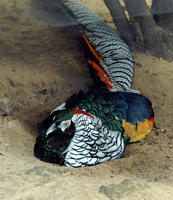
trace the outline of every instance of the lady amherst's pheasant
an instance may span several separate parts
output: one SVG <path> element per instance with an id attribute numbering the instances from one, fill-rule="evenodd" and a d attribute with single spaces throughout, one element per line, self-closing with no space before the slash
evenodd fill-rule
<path id="1" fill-rule="evenodd" d="M 127 143 L 139 141 L 147 135 L 152 129 L 154 121 L 154 115 L 151 103 L 147 98 L 137 93 L 132 89 L 130 89 L 133 80 L 134 70 L 133 59 L 129 48 L 121 38 L 115 34 L 113 30 L 108 27 L 101 19 L 94 14 L 78 0 L 65 0 L 65 5 L 79 23 L 85 43 L 85 49 L 92 74 L 97 83 L 103 82 L 107 88 L 90 91 L 85 94 L 82 92 L 73 95 L 64 103 L 53 110 L 49 116 L 39 124 L 38 128 L 39 132 L 34 149 L 35 156 L 44 161 L 61 164 L 71 167 L 79 167 L 90 166 L 110 160 L 120 158 L 123 156 L 125 149 Z"/>

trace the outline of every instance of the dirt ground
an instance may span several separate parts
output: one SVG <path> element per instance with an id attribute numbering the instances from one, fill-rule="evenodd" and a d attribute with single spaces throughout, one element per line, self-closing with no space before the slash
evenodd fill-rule
<path id="1" fill-rule="evenodd" d="M 79 34 L 74 26 L 62 26 L 62 24 L 69 25 L 72 23 L 63 16 L 63 12 L 54 0 L 52 4 L 45 3 L 38 0 L 0 0 L 0 58 L 0 199 L 5 200 L 52 200 L 56 199 L 61 200 L 75 200 L 80 199 L 101 200 L 114 200 L 118 199 L 127 200 L 171 200 L 173 193 L 173 125 L 172 121 L 173 117 L 173 62 L 168 62 L 164 60 L 141 53 L 134 53 L 136 70 L 133 88 L 137 89 L 152 101 L 156 120 L 154 129 L 147 137 L 140 142 L 132 144 L 128 146 L 124 158 L 104 163 L 96 166 L 83 168 L 74 169 L 46 163 L 40 161 L 33 156 L 33 149 L 37 133 L 37 123 L 46 117 L 51 110 L 62 102 L 72 94 L 81 90 L 87 91 L 92 85 L 83 51 L 80 43 Z M 111 18 L 106 11 L 102 16 L 106 19 Z"/>

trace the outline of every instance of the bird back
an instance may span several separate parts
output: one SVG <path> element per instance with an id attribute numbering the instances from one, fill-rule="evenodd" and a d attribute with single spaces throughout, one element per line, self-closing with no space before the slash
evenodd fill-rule
<path id="1" fill-rule="evenodd" d="M 107 90 L 98 90 L 90 92 L 86 94 L 81 92 L 70 97 L 67 101 L 67 107 L 69 108 L 73 107 L 83 109 L 87 112 L 95 116 L 99 117 L 102 121 L 104 126 L 110 130 L 118 130 L 122 132 L 122 127 L 124 130 L 124 137 L 129 137 L 131 142 L 135 142 L 140 140 L 146 136 L 151 130 L 153 126 L 154 120 L 154 114 L 151 103 L 148 98 L 147 98 L 142 95 L 134 93 L 126 92 L 111 92 Z"/>

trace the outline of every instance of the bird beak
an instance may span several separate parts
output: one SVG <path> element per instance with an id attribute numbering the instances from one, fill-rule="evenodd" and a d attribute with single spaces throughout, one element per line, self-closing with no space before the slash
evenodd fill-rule
<path id="1" fill-rule="evenodd" d="M 56 124 L 54 123 L 47 129 L 46 134 L 47 137 L 48 135 L 56 130 Z"/>

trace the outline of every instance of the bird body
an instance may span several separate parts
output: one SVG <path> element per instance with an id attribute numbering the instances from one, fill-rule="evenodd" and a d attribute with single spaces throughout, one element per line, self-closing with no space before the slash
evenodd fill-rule
<path id="1" fill-rule="evenodd" d="M 97 91 L 92 91 L 85 94 L 82 92 L 73 95 L 62 105 L 56 108 L 39 126 L 40 137 L 38 137 L 35 147 L 35 155 L 41 159 L 50 162 L 60 163 L 63 162 L 66 166 L 75 167 L 80 167 L 93 165 L 114 159 L 121 158 L 124 153 L 126 140 L 132 142 L 137 141 L 147 135 L 153 126 L 152 119 L 154 115 L 151 106 L 151 102 L 145 97 L 138 94 L 126 92 L 111 92 L 107 90 L 95 90 Z M 58 141 L 64 137 L 69 139 L 67 142 L 61 146 Z M 141 124 L 145 124 L 150 121 L 147 126 L 143 125 L 143 130 L 141 136 Z M 39 142 L 43 139 L 41 138 L 47 138 L 46 143 Z M 54 141 L 54 145 L 49 144 L 49 140 Z M 49 153 L 44 154 L 47 148 Z M 52 138 L 56 137 L 57 143 Z M 57 135 L 61 135 L 60 139 Z"/>

